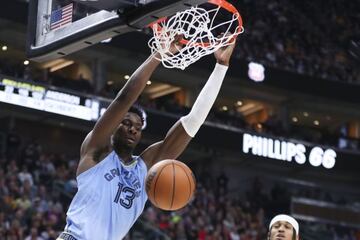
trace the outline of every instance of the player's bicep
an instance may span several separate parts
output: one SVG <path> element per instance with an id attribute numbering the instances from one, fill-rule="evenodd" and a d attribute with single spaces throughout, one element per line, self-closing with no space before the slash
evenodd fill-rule
<path id="1" fill-rule="evenodd" d="M 88 133 L 83 142 L 80 149 L 80 156 L 82 157 L 86 155 L 89 155 L 89 153 L 94 153 L 94 156 L 98 155 L 102 155 L 102 153 L 108 151 L 111 141 L 111 136 L 107 137 L 102 144 L 98 144 L 98 143 L 96 140 L 97 136 L 94 134 L 94 130 L 92 130 L 92 131 Z M 99 161 L 101 159 L 95 159 L 95 161 Z"/>
<path id="2" fill-rule="evenodd" d="M 148 167 L 148 168 L 157 162 L 166 159 L 177 159 L 181 153 L 185 150 L 186 146 L 188 145 L 192 138 L 187 133 L 179 120 L 168 132 L 164 140 L 158 142 L 148 147 L 141 155 Z"/>
<path id="3" fill-rule="evenodd" d="M 93 131 L 89 132 L 82 143 L 80 150 L 80 155 L 81 157 L 85 155 L 89 150 L 91 148 L 91 144 L 92 134 Z"/>
<path id="4" fill-rule="evenodd" d="M 107 144 L 101 147 L 97 146 L 96 142 L 93 141 L 93 131 L 91 131 L 85 138 L 81 146 L 80 153 L 80 161 L 77 168 L 77 176 L 84 172 L 93 167 L 98 163 L 104 159 L 105 155 L 107 155 L 110 150 L 109 146 L 110 142 L 110 139 L 107 143 Z"/>

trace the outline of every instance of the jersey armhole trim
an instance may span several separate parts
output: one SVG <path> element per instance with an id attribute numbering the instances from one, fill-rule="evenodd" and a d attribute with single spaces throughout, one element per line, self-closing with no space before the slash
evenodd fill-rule
<path id="1" fill-rule="evenodd" d="M 87 183 L 82 181 L 86 181 L 86 177 L 102 166 L 108 160 L 109 156 L 113 154 L 113 152 L 109 153 L 102 161 L 96 164 L 90 168 L 83 172 L 79 174 L 76 178 L 76 180 L 78 184 L 78 187 L 80 182 L 85 184 Z"/>

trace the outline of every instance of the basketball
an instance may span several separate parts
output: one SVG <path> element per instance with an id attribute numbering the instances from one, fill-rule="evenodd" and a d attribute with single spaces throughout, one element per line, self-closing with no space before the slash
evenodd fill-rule
<path id="1" fill-rule="evenodd" d="M 161 209 L 166 210 L 177 210 L 184 207 L 192 198 L 195 191 L 196 183 L 195 177 L 192 172 L 187 165 L 179 161 L 175 160 L 162 160 L 150 168 L 147 175 L 146 180 L 146 190 L 148 197 L 152 204 Z"/>

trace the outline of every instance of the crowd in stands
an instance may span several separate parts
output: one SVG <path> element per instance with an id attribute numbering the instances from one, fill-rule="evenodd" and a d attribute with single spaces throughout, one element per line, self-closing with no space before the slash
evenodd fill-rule
<path id="1" fill-rule="evenodd" d="M 249 61 L 256 61 L 272 67 L 315 77 L 351 83 L 360 83 L 360 73 L 359 62 L 348 53 L 349 45 L 360 36 L 360 2 L 342 0 L 294 1 L 278 0 L 269 2 L 245 0 L 240 2 L 238 7 L 244 18 L 246 32 L 237 48 L 236 57 Z M 44 152 L 39 144 L 32 140 L 26 141 L 16 134 L 12 133 L 7 135 L 6 153 L 0 155 L 0 239 L 9 240 L 54 240 L 65 225 L 66 211 L 72 197 L 76 191 L 75 175 L 77 163 L 76 158 Z M 267 221 L 276 211 L 288 212 L 290 193 L 283 189 L 276 189 L 269 195 L 260 191 L 259 182 L 255 181 L 244 200 L 234 197 L 228 188 L 228 178 L 223 174 L 216 176 L 198 171 L 197 176 L 198 182 L 196 196 L 190 205 L 177 212 L 166 212 L 158 210 L 149 204 L 143 215 L 143 219 L 153 224 L 172 239 L 181 240 L 261 240 L 266 239 Z M 54 75 L 44 78 L 41 72 L 36 74 L 21 63 L 15 65 L 5 61 L 0 61 L 0 73 L 32 81 L 44 82 L 55 86 L 64 87 L 87 93 L 93 93 L 93 89 L 86 79 L 75 82 Z M 209 120 L 213 122 L 245 129 L 286 136 L 288 130 L 282 130 L 278 122 L 271 119 L 263 123 L 261 130 L 256 126 L 249 126 L 240 114 L 234 111 L 221 111 L 217 110 L 211 113 Z M 358 230 L 311 223 L 312 228 L 323 229 L 331 233 L 332 240 L 360 240 L 360 235 Z M 168 100 L 166 103 L 145 102 L 145 107 L 158 109 L 177 114 L 186 113 L 188 109 Z M 299 137 L 314 142 L 328 141 L 330 145 L 339 145 L 339 137 L 323 133 L 318 137 L 301 136 L 299 131 Z M 350 148 L 358 148 L 357 142 Z M 305 226 L 309 223 L 303 222 L 300 226 Z M 301 197 L 308 193 L 300 193 Z"/>
<path id="2" fill-rule="evenodd" d="M 236 53 L 238 58 L 262 63 L 268 66 L 289 71 L 320 78 L 351 83 L 360 83 L 360 77 L 359 60 L 350 51 L 351 45 L 358 45 L 360 33 L 360 27 L 358 23 L 360 18 L 360 1 L 349 1 L 344 0 L 294 1 L 278 0 L 269 2 L 264 0 L 258 1 L 246 0 L 234 3 L 243 15 L 245 26 L 245 33 L 241 37 L 241 42 Z"/>
<path id="3" fill-rule="evenodd" d="M 233 197 L 229 194 L 228 183 L 229 180 L 224 172 L 217 176 L 213 176 L 210 172 L 203 172 L 198 175 L 197 182 L 198 180 L 196 195 L 192 203 L 180 211 L 174 212 L 167 212 L 161 211 L 150 206 L 145 211 L 144 218 L 153 223 L 173 239 L 180 240 L 236 240 L 265 239 L 267 232 L 265 221 L 264 210 L 258 203 L 258 199 L 252 202 L 254 195 L 249 192 L 249 198 L 245 201 L 241 201 L 237 198 Z"/>
<path id="4" fill-rule="evenodd" d="M 208 173 L 200 173 L 197 175 L 199 182 L 196 197 L 191 204 L 179 211 L 175 212 L 165 212 L 150 206 L 145 211 L 142 217 L 169 235 L 171 239 L 182 240 L 260 240 L 267 239 L 267 225 L 272 217 L 280 212 L 289 212 L 292 191 L 279 185 L 274 185 L 271 189 L 270 193 L 263 192 L 262 182 L 259 178 L 255 178 L 243 198 L 236 197 L 227 187 L 228 179 L 223 171 L 218 177 Z M 329 224 L 300 221 L 300 230 L 305 234 L 300 236 L 306 236 L 313 235 L 312 239 L 351 240 L 356 240 L 360 239 L 360 230 L 347 227 L 338 226 Z M 301 197 L 308 197 L 315 196 L 316 193 Z"/>
<path id="5" fill-rule="evenodd" d="M 0 157 L 0 239 L 7 240 L 56 240 L 58 233 L 64 226 L 64 221 L 67 207 L 69 203 L 69 199 L 61 197 L 61 191 L 57 191 L 55 187 L 57 184 L 70 194 L 74 194 L 76 190 L 75 173 L 77 161 L 71 161 L 64 156 L 43 153 L 41 146 L 34 141 L 25 142 L 15 132 L 7 135 L 7 146 L 5 154 Z"/>
<path id="6" fill-rule="evenodd" d="M 74 158 L 64 155 L 45 153 L 42 148 L 35 140 L 22 138 L 14 132 L 7 134 L 6 152 L 0 156 L 0 239 L 9 240 L 55 240 L 65 225 L 66 211 L 72 197 L 76 191 L 75 175 L 77 162 Z M 289 212 L 289 201 L 291 194 L 289 190 L 275 185 L 269 194 L 263 191 L 262 182 L 257 178 L 248 186 L 248 190 L 240 198 L 238 193 L 229 188 L 229 180 L 226 173 L 212 174 L 208 168 L 196 166 L 194 168 L 198 183 L 195 198 L 187 207 L 175 212 L 168 212 L 157 209 L 149 203 L 141 218 L 174 240 L 266 240 L 268 219 L 280 212 Z M 311 227 L 324 228 L 330 236 L 329 240 L 359 240 L 359 230 L 329 226 L 324 226 L 320 224 L 311 224 Z M 149 235 L 144 239 L 153 240 L 160 239 L 155 230 L 151 235 Z M 130 233 L 125 239 L 132 240 Z"/>

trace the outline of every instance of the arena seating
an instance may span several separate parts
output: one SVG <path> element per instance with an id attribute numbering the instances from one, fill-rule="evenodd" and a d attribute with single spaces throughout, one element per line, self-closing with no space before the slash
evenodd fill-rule
<path id="1" fill-rule="evenodd" d="M 22 136 L 18 133 L 13 132 L 7 135 L 7 145 L 5 153 L 0 158 L 0 233 L 1 239 L 20 240 L 24 239 L 53 240 L 64 227 L 67 207 L 76 190 L 75 174 L 77 162 L 76 157 L 42 152 L 43 146 Z M 198 181 L 196 195 L 192 203 L 180 211 L 172 212 L 161 211 L 148 204 L 141 219 L 131 231 L 126 239 L 145 239 L 152 240 L 160 239 L 217 240 L 221 239 L 232 240 L 261 240 L 266 238 L 268 220 L 277 212 L 289 212 L 289 199 L 292 194 L 296 195 L 295 191 L 291 192 L 273 185 L 270 195 L 262 190 L 262 183 L 257 177 L 247 185 L 248 191 L 234 195 L 233 189 L 229 189 L 226 174 L 217 175 L 200 172 L 195 172 Z M 316 223 L 301 222 L 302 231 L 308 240 L 322 239 L 321 234 L 330 240 L 354 240 L 359 239 L 360 231 L 353 229 Z M 308 192 L 307 197 L 314 197 L 315 195 Z"/>
<path id="2" fill-rule="evenodd" d="M 360 33 L 360 27 L 357 23 L 359 18 L 360 3 L 356 1 L 349 3 L 344 0 L 339 1 L 335 0 L 327 1 L 323 0 L 310 2 L 280 0 L 271 2 L 265 1 L 243 1 L 236 3 L 244 16 L 246 24 L 246 34 L 244 34 L 238 47 L 237 56 L 240 59 L 259 62 L 271 67 L 282 69 L 301 74 L 331 80 L 357 84 L 360 83 L 359 61 L 350 51 L 350 46 L 356 42 Z"/>

